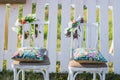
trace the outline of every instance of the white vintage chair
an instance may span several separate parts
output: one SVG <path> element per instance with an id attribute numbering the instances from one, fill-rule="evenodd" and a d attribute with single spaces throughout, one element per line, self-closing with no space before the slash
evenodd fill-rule
<path id="1" fill-rule="evenodd" d="M 14 80 L 19 80 L 19 73 L 22 72 L 22 80 L 25 80 L 25 71 L 34 70 L 42 73 L 44 78 L 44 80 L 49 80 L 49 68 L 50 62 L 48 57 L 47 54 L 46 54 L 44 58 L 46 59 L 40 62 L 35 63 L 35 62 L 30 63 L 26 63 L 25 61 L 25 63 L 23 62 L 13 61 L 12 66 L 12 67 L 14 71 Z M 22 45 L 20 46 L 25 47 L 30 47 L 30 39 L 29 35 L 27 39 L 24 39 L 25 33 L 25 32 L 30 31 L 30 28 L 31 24 L 25 24 L 23 27 L 22 34 L 23 32 L 22 37 L 22 43 L 21 41 Z M 34 36 L 39 36 L 37 38 L 33 38 L 34 40 L 34 45 L 35 43 L 34 47 L 41 47 L 39 46 L 40 42 L 39 44 L 40 39 L 39 41 L 40 37 L 39 39 L 40 36 L 39 35 L 35 33 L 34 32 Z M 40 24 L 41 23 L 32 23 L 34 27 L 34 30 L 38 30 L 37 31 L 38 34 L 40 28 L 38 27 L 43 27 L 44 23 Z"/>
<path id="2" fill-rule="evenodd" d="M 83 47 L 84 44 L 86 43 L 83 44 L 84 40 L 83 42 L 83 36 L 85 32 L 86 32 L 86 37 L 87 36 L 86 40 L 87 44 L 88 42 L 92 43 L 89 41 L 94 39 L 91 38 L 94 38 L 95 39 L 94 43 L 91 44 L 92 45 L 84 46 L 85 47 L 90 48 L 96 48 L 98 47 L 97 42 L 98 44 L 98 29 L 99 25 L 96 23 L 81 23 L 80 25 L 80 29 L 78 28 L 77 30 L 80 37 L 79 36 L 77 41 L 76 43 L 74 39 L 73 41 L 73 36 L 71 38 L 71 44 L 70 55 L 70 59 L 68 67 L 69 68 L 69 72 L 68 79 L 71 80 L 75 80 L 75 79 L 77 75 L 78 74 L 79 74 L 85 71 L 86 72 L 94 73 L 93 74 L 93 80 L 96 80 L 96 73 L 98 73 L 100 77 L 100 80 L 105 80 L 105 75 L 107 71 L 107 66 L 104 62 L 104 64 L 91 64 L 85 63 L 87 64 L 81 63 L 80 63 L 76 61 L 73 59 L 72 51 L 76 46 L 76 48 L 79 47 Z M 91 33 L 94 33 L 94 35 L 90 35 L 89 33 L 87 33 L 88 32 L 88 28 L 90 29 L 91 27 L 92 31 L 92 32 L 89 30 L 90 32 Z M 86 31 L 85 30 L 86 27 Z M 73 35 L 73 33 L 71 34 Z M 90 38 L 92 39 L 89 39 Z"/>

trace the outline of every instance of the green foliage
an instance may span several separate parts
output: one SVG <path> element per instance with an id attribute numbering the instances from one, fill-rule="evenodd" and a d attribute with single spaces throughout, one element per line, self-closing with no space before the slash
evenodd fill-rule
<path id="1" fill-rule="evenodd" d="M 58 9 L 62 9 L 62 5 L 60 4 L 58 4 Z"/>
<path id="2" fill-rule="evenodd" d="M 58 15 L 57 20 L 58 18 L 58 24 L 57 35 L 57 39 L 61 39 L 61 7 L 58 7 Z"/>
<path id="3" fill-rule="evenodd" d="M 36 11 L 36 3 L 33 3 L 32 6 L 32 13 L 34 14 Z"/>
<path id="4" fill-rule="evenodd" d="M 113 32 L 112 29 L 113 31 L 112 25 L 112 21 L 109 21 L 109 40 L 112 40 L 113 36 L 112 37 Z"/>
<path id="5" fill-rule="evenodd" d="M 49 8 L 48 7 L 50 6 L 46 6 L 45 9 L 45 21 L 48 21 L 48 16 Z"/>
<path id="6" fill-rule="evenodd" d="M 19 5 L 19 13 L 18 18 L 21 18 L 22 17 L 23 9 L 23 5 Z"/>

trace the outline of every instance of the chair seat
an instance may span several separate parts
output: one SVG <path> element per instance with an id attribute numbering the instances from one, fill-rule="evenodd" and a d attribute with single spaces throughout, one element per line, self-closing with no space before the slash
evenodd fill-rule
<path id="1" fill-rule="evenodd" d="M 74 60 L 70 60 L 69 64 L 69 68 L 70 67 L 83 68 L 106 68 L 107 66 L 107 64 L 105 63 L 79 63 L 79 62 Z"/>
<path id="2" fill-rule="evenodd" d="M 44 60 L 39 62 L 35 62 L 31 61 L 33 62 L 29 62 L 21 61 L 23 62 L 19 61 L 13 61 L 13 65 L 20 65 L 24 66 L 25 65 L 31 65 L 38 66 L 42 65 L 40 66 L 45 65 L 50 65 L 50 61 L 48 57 L 49 56 L 44 56 Z"/>
<path id="3" fill-rule="evenodd" d="M 49 70 L 48 72 L 50 64 L 50 60 L 49 60 L 48 56 L 44 56 L 44 60 L 43 61 L 35 62 L 31 61 L 33 62 L 29 62 L 21 61 L 23 62 L 19 61 L 13 61 L 12 66 L 12 67 L 14 71 L 14 80 L 19 80 L 19 73 L 22 72 L 22 80 L 25 80 L 25 71 L 33 69 L 34 70 L 36 70 L 42 73 L 44 78 L 44 80 L 49 80 Z M 18 70 L 17 71 L 17 69 L 18 69 Z"/>

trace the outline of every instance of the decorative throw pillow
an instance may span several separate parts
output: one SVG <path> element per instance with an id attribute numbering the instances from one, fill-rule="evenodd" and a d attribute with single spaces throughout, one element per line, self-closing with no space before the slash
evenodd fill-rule
<path id="1" fill-rule="evenodd" d="M 74 50 L 73 55 L 74 60 L 78 61 L 82 63 L 82 62 L 85 63 L 105 63 L 108 61 L 102 56 L 101 52 L 95 49 L 92 49 L 88 48 L 90 49 L 84 48 L 78 48 Z"/>
<path id="2" fill-rule="evenodd" d="M 20 61 L 31 62 L 40 61 L 44 60 L 44 56 L 47 51 L 45 48 L 29 47 L 23 47 L 19 49 L 14 53 L 14 54 L 12 58 L 12 59 Z"/>

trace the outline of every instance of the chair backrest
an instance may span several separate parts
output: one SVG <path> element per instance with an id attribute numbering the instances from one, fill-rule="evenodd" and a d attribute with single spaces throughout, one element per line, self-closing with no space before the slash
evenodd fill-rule
<path id="1" fill-rule="evenodd" d="M 41 32 L 40 34 L 41 30 L 40 32 L 40 27 L 44 27 L 43 26 L 41 26 L 45 24 L 39 24 L 41 23 L 33 22 L 35 23 L 24 24 L 22 27 L 22 34 L 21 47 L 32 47 L 30 46 L 35 47 L 43 47 L 40 45 L 40 41 L 41 35 L 40 37 Z"/>
<path id="2" fill-rule="evenodd" d="M 78 35 L 77 39 L 72 36 L 71 37 L 71 46 L 70 53 L 70 57 L 71 59 L 73 55 L 72 54 L 72 53 L 74 49 L 83 47 L 84 48 L 96 48 L 94 49 L 98 48 L 98 34 L 99 28 L 97 27 L 99 27 L 98 23 L 82 23 L 78 26 L 77 27 L 75 30 L 77 31 L 77 35 Z M 74 32 L 72 32 L 71 35 L 74 35 Z"/>

